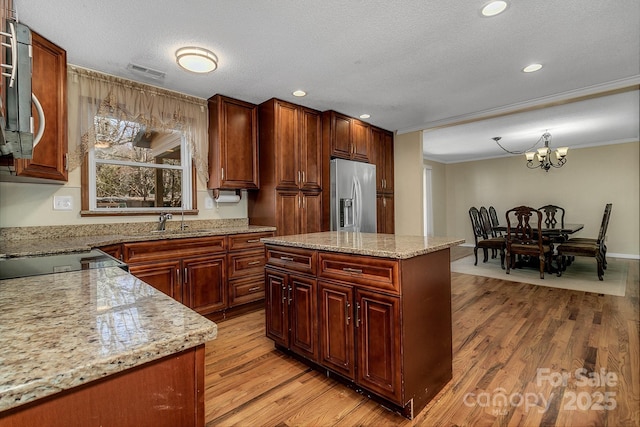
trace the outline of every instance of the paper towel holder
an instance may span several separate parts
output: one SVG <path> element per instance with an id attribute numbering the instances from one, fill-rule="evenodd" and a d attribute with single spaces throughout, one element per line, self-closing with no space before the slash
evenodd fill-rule
<path id="1" fill-rule="evenodd" d="M 242 190 L 229 190 L 231 191 L 235 191 L 235 195 L 225 194 L 221 194 L 219 189 L 217 188 L 212 190 L 213 192 L 213 200 L 217 203 L 215 204 L 222 203 L 238 203 L 242 198 Z"/>

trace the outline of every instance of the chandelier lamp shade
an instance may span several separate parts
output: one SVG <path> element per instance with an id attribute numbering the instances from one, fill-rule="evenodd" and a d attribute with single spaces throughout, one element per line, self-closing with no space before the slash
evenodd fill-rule
<path id="1" fill-rule="evenodd" d="M 552 160 L 552 150 L 549 146 L 551 139 L 551 134 L 545 131 L 535 144 L 527 150 L 519 152 L 508 150 L 499 143 L 501 137 L 496 137 L 492 138 L 500 148 L 511 154 L 524 154 L 527 161 L 527 167 L 531 169 L 541 168 L 543 170 L 547 172 L 552 168 L 560 168 L 566 163 L 567 157 L 568 147 L 559 147 L 554 152 L 556 160 Z M 534 151 L 533 150 L 542 140 L 543 146 Z"/>
<path id="2" fill-rule="evenodd" d="M 206 49 L 198 47 L 184 47 L 176 50 L 176 63 L 182 68 L 188 71 L 202 74 L 211 72 L 217 69 L 218 63 L 218 58 L 214 53 Z"/>

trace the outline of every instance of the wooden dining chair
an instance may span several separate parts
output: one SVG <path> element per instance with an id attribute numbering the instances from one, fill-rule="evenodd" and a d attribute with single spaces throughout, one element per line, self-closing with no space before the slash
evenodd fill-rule
<path id="1" fill-rule="evenodd" d="M 492 223 L 489 212 L 487 208 L 482 205 L 479 210 L 481 223 L 484 231 L 484 235 L 488 238 L 493 238 L 498 236 L 496 232 L 493 228 Z M 497 249 L 492 249 L 492 258 L 495 259 L 497 255 Z"/>
<path id="2" fill-rule="evenodd" d="M 495 234 L 495 236 L 501 236 L 503 235 L 502 231 L 496 231 L 496 227 L 499 227 L 499 221 L 498 216 L 496 210 L 492 205 L 488 209 L 491 222 L 492 228 Z"/>
<path id="3" fill-rule="evenodd" d="M 545 265 L 549 273 L 551 270 L 551 265 L 553 253 L 553 244 L 548 241 L 543 241 L 541 229 L 542 227 L 542 212 L 534 208 L 526 206 L 520 206 L 509 210 L 505 213 L 507 225 L 506 248 L 506 273 L 509 274 L 511 268 L 515 267 L 515 256 L 518 255 L 529 257 L 537 257 L 539 264 L 540 278 L 544 279 Z"/>
<path id="4" fill-rule="evenodd" d="M 560 261 L 558 275 L 559 276 L 566 270 L 569 257 L 581 256 L 592 257 L 596 258 L 597 268 L 597 273 L 599 280 L 603 280 L 604 271 L 606 268 L 606 256 L 607 248 L 605 242 L 606 235 L 612 207 L 612 203 L 607 203 L 605 207 L 598 236 L 597 238 L 573 238 L 561 244 L 557 247 L 557 254 Z"/>
<path id="5" fill-rule="evenodd" d="M 501 266 L 504 270 L 505 248 L 505 237 L 495 237 L 486 234 L 484 225 L 483 225 L 479 210 L 475 207 L 471 207 L 469 210 L 469 214 L 474 234 L 475 243 L 474 250 L 475 261 L 473 265 L 477 265 L 478 257 L 477 255 L 478 249 L 482 249 L 484 255 L 483 262 L 488 262 L 488 251 L 489 249 L 498 251 L 500 254 Z"/>
<path id="6" fill-rule="evenodd" d="M 544 224 L 548 227 L 564 227 L 565 209 L 561 207 L 556 205 L 549 204 L 543 206 L 538 209 L 543 213 L 543 220 Z M 563 234 L 552 235 L 551 240 L 555 243 L 561 243 L 569 239 L 567 234 Z"/>

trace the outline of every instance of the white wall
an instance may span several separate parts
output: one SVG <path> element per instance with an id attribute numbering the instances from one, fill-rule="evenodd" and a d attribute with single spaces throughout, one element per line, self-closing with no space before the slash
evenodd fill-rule
<path id="1" fill-rule="evenodd" d="M 63 185 L 53 184 L 39 184 L 0 182 L 0 228 L 11 227 L 95 224 L 131 222 L 143 222 L 154 221 L 157 215 L 153 215 L 118 217 L 81 217 L 79 212 L 81 203 L 80 167 L 69 173 L 69 181 Z M 247 197 L 244 191 L 240 203 L 220 204 L 218 209 L 214 203 L 212 209 L 206 209 L 205 199 L 212 197 L 204 181 L 198 179 L 197 205 L 199 210 L 198 215 L 187 215 L 184 221 L 197 220 L 241 218 L 247 218 Z M 63 211 L 53 210 L 53 197 L 58 195 L 72 196 L 74 209 L 70 211 Z"/>

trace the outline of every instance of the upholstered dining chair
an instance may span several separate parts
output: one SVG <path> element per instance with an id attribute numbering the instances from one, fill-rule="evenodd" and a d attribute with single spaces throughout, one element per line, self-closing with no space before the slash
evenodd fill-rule
<path id="1" fill-rule="evenodd" d="M 541 230 L 542 220 L 542 212 L 534 208 L 526 206 L 520 206 L 509 210 L 505 213 L 507 225 L 506 248 L 506 273 L 509 274 L 511 268 L 515 267 L 515 256 L 519 255 L 531 257 L 537 257 L 539 264 L 540 278 L 544 279 L 545 265 L 550 273 L 553 253 L 553 244 L 548 241 L 543 241 Z"/>
<path id="2" fill-rule="evenodd" d="M 598 236 L 597 238 L 573 238 L 561 244 L 557 248 L 557 254 L 560 261 L 558 275 L 559 276 L 566 270 L 568 257 L 582 256 L 595 257 L 597 264 L 597 273 L 599 280 L 603 280 L 604 271 L 606 268 L 606 256 L 607 248 L 605 244 L 605 240 L 612 207 L 612 203 L 608 203 L 605 207 Z"/>
<path id="3" fill-rule="evenodd" d="M 477 255 L 478 249 L 482 249 L 484 255 L 483 262 L 488 262 L 488 251 L 489 249 L 498 251 L 500 254 L 501 266 L 504 270 L 505 248 L 505 237 L 494 237 L 486 234 L 484 225 L 483 225 L 479 210 L 475 207 L 471 207 L 469 210 L 469 215 L 471 220 L 471 224 L 473 229 L 475 242 L 474 251 L 475 260 L 474 265 L 477 265 L 478 257 Z"/>

